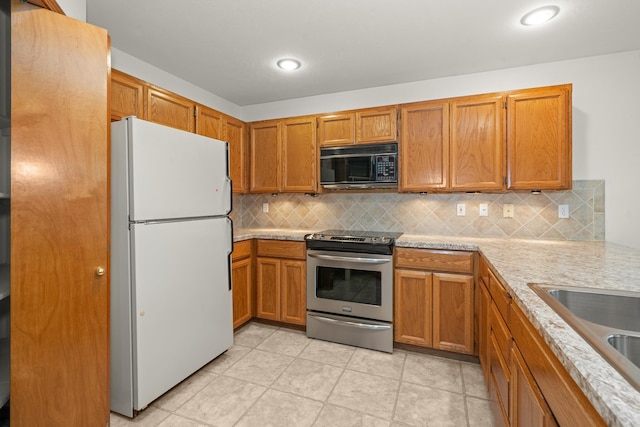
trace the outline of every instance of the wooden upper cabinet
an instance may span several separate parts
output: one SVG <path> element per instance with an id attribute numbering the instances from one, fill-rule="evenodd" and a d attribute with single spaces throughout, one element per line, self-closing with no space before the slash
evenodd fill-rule
<path id="1" fill-rule="evenodd" d="M 248 190 L 248 154 L 247 131 L 247 125 L 242 121 L 226 116 L 225 116 L 222 124 L 223 130 L 223 135 L 222 139 L 228 142 L 229 146 L 230 168 L 230 178 L 232 179 L 233 193 L 246 193 Z"/>
<path id="2" fill-rule="evenodd" d="M 250 149 L 251 160 L 250 187 L 250 191 L 256 193 L 276 193 L 280 191 L 281 187 L 281 173 L 279 172 L 281 167 L 281 120 L 273 120 L 271 121 L 260 122 L 251 124 Z"/>
<path id="3" fill-rule="evenodd" d="M 503 117 L 504 117 L 504 99 L 502 94 L 491 94 L 451 99 L 450 169 L 451 189 L 465 191 L 502 190 L 505 173 Z"/>
<path id="4" fill-rule="evenodd" d="M 571 171 L 572 133 L 571 117 L 572 113 L 572 87 L 570 84 L 510 92 L 507 98 L 507 138 L 508 170 L 508 188 L 515 190 L 554 190 L 571 189 L 572 180 Z"/>
<path id="5" fill-rule="evenodd" d="M 111 117 L 111 121 L 117 121 L 128 116 L 135 116 L 144 120 L 144 82 L 141 81 L 129 75 L 112 68 L 111 71 L 111 92 L 110 97 Z"/>
<path id="6" fill-rule="evenodd" d="M 179 129 L 190 132 L 194 132 L 194 119 L 195 103 L 188 99 L 179 96 L 175 94 L 155 87 L 145 86 L 145 119 L 152 122 Z"/>
<path id="7" fill-rule="evenodd" d="M 363 144 L 385 142 L 395 142 L 397 139 L 397 107 L 386 107 L 384 108 L 374 108 L 356 111 L 356 143 Z"/>
<path id="8" fill-rule="evenodd" d="M 195 124 L 195 133 L 212 138 L 222 140 L 223 138 L 223 131 L 222 127 L 223 121 L 223 114 L 210 108 L 200 105 L 195 105 L 195 112 L 196 117 Z"/>
<path id="9" fill-rule="evenodd" d="M 449 161 L 449 101 L 436 101 L 434 102 L 422 102 L 403 106 L 401 110 L 401 121 L 402 141 L 399 145 L 400 157 L 400 191 L 426 191 L 434 189 L 446 189 L 448 185 Z"/>
<path id="10" fill-rule="evenodd" d="M 315 192 L 317 184 L 316 173 L 317 168 L 316 123 L 315 117 L 304 117 L 282 121 L 282 190 L 286 192 Z"/>
<path id="11" fill-rule="evenodd" d="M 350 145 L 355 144 L 356 140 L 355 127 L 355 113 L 340 113 L 338 114 L 331 114 L 318 117 L 318 142 L 320 146 L 329 146 Z"/>

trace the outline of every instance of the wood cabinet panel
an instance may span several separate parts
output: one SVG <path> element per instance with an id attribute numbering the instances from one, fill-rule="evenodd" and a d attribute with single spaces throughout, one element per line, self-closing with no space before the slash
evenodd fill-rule
<path id="1" fill-rule="evenodd" d="M 238 260 L 233 262 L 232 268 L 233 320 L 233 327 L 236 328 L 249 321 L 252 317 L 252 289 L 252 259 L 250 257 Z"/>
<path id="2" fill-rule="evenodd" d="M 12 0 L 11 7 L 11 226 L 10 414 L 12 426 L 104 426 L 109 424 L 109 237 L 108 146 L 109 110 L 108 75 L 109 42 L 106 30 L 42 9 Z M 97 267 L 105 268 L 106 274 L 96 275 Z"/>
<path id="3" fill-rule="evenodd" d="M 257 276 L 257 308 L 256 315 L 261 318 L 275 320 L 280 320 L 281 277 L 280 260 L 276 259 L 259 257 L 256 264 Z"/>
<path id="4" fill-rule="evenodd" d="M 355 143 L 356 137 L 355 113 L 340 113 L 336 114 L 323 115 L 317 118 L 318 122 L 318 142 L 320 146 L 329 146 L 350 145 Z"/>
<path id="5" fill-rule="evenodd" d="M 489 292 L 498 311 L 506 323 L 510 322 L 509 321 L 509 307 L 511 303 L 511 297 L 499 280 L 496 277 L 493 271 L 489 270 L 488 274 L 489 280 L 489 284 L 488 288 Z"/>
<path id="6" fill-rule="evenodd" d="M 399 146 L 400 156 L 400 191 L 427 191 L 431 189 L 444 189 L 448 188 L 449 162 L 449 101 L 435 101 L 404 105 L 401 110 L 401 129 L 402 141 Z"/>
<path id="7" fill-rule="evenodd" d="M 571 84 L 518 91 L 508 94 L 507 121 L 508 189 L 522 189 L 558 190 L 571 188 L 571 140 L 572 136 L 571 125 Z"/>
<path id="8" fill-rule="evenodd" d="M 227 141 L 229 145 L 230 171 L 230 178 L 232 179 L 233 193 L 244 193 L 248 192 L 248 180 L 249 172 L 248 163 L 249 157 L 247 135 L 247 125 L 242 121 L 226 116 L 225 116 L 222 124 L 223 128 L 223 140 Z"/>
<path id="9" fill-rule="evenodd" d="M 504 154 L 503 125 L 504 121 L 503 96 L 499 95 L 476 96 L 452 99 L 451 104 L 451 156 L 450 165 L 451 189 L 476 191 L 483 190 L 503 190 L 504 167 L 505 159 Z"/>
<path id="10" fill-rule="evenodd" d="M 454 274 L 434 273 L 433 278 L 433 346 L 439 349 L 471 354 L 474 352 L 473 329 L 473 301 L 474 281 L 472 276 Z"/>
<path id="11" fill-rule="evenodd" d="M 403 267 L 452 272 L 460 272 L 473 273 L 473 259 L 474 253 L 465 251 L 452 251 L 405 248 L 395 248 L 395 254 L 396 258 L 395 262 L 397 267 Z"/>
<path id="12" fill-rule="evenodd" d="M 257 240 L 257 255 L 260 256 L 294 259 L 306 260 L 306 247 L 304 242 L 276 240 Z"/>
<path id="13" fill-rule="evenodd" d="M 302 325 L 306 325 L 306 262 L 295 260 L 281 260 L 281 275 L 282 281 L 281 288 L 281 315 L 280 320 L 290 323 Z"/>
<path id="14" fill-rule="evenodd" d="M 246 240 L 234 243 L 232 255 L 232 261 L 237 261 L 251 256 L 252 247 L 251 240 Z"/>
<path id="15" fill-rule="evenodd" d="M 498 352 L 493 333 L 489 335 L 489 361 L 490 365 L 489 372 L 489 393 L 490 403 L 493 409 L 494 419 L 499 426 L 510 426 L 509 413 L 509 395 L 510 373 L 507 363 Z"/>
<path id="16" fill-rule="evenodd" d="M 281 173 L 279 172 L 281 167 L 281 121 L 264 122 L 251 124 L 250 151 L 251 160 L 250 187 L 250 191 L 256 193 L 276 193 L 280 191 L 281 187 Z"/>
<path id="17" fill-rule="evenodd" d="M 396 269 L 395 273 L 394 292 L 394 341 L 428 347 L 433 345 L 432 297 L 433 290 L 432 285 L 433 273 L 421 271 Z"/>
<path id="18" fill-rule="evenodd" d="M 195 112 L 196 116 L 195 125 L 195 133 L 215 139 L 222 140 L 223 138 L 222 128 L 223 118 L 223 114 L 210 108 L 200 105 L 195 105 Z"/>
<path id="19" fill-rule="evenodd" d="M 374 108 L 356 111 L 356 143 L 361 144 L 388 142 L 395 142 L 397 139 L 397 107 L 386 107 L 384 108 Z"/>
<path id="20" fill-rule="evenodd" d="M 489 384 L 489 336 L 490 332 L 489 315 L 489 309 L 491 302 L 491 297 L 482 276 L 479 276 L 477 285 L 476 286 L 476 296 L 478 303 L 477 319 L 478 329 L 478 354 L 486 384 Z"/>
<path id="21" fill-rule="evenodd" d="M 129 75 L 115 69 L 111 69 L 111 91 L 110 98 L 111 120 L 116 121 L 128 116 L 135 116 L 139 118 L 144 118 L 144 82 L 141 81 Z"/>
<path id="22" fill-rule="evenodd" d="M 195 104 L 191 101 L 175 94 L 152 86 L 145 86 L 145 119 L 152 122 L 171 127 L 190 132 L 194 132 L 194 118 Z"/>
<path id="23" fill-rule="evenodd" d="M 317 187 L 317 164 L 316 125 L 316 121 L 315 117 L 304 117 L 283 121 L 282 142 L 282 190 L 286 192 L 315 192 Z"/>

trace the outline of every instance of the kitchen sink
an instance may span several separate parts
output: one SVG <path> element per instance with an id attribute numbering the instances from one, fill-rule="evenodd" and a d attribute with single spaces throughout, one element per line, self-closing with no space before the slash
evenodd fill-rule
<path id="1" fill-rule="evenodd" d="M 594 348 L 640 392 L 640 292 L 621 291 L 540 284 L 528 284 L 532 289 Z"/>

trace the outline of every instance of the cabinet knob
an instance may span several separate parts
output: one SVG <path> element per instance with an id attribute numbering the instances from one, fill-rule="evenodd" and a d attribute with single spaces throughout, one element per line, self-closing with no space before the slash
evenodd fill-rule
<path id="1" fill-rule="evenodd" d="M 98 267 L 95 272 L 96 275 L 99 276 L 103 276 L 105 273 L 105 269 L 101 267 Z"/>

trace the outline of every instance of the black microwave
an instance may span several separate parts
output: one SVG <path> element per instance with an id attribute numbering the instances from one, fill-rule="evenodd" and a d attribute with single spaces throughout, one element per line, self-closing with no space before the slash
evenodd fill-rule
<path id="1" fill-rule="evenodd" d="M 386 144 L 356 145 L 349 146 L 320 148 L 320 164 L 321 168 L 320 179 L 322 186 L 329 189 L 355 189 L 378 188 L 397 188 L 397 163 L 398 147 L 396 142 Z"/>

